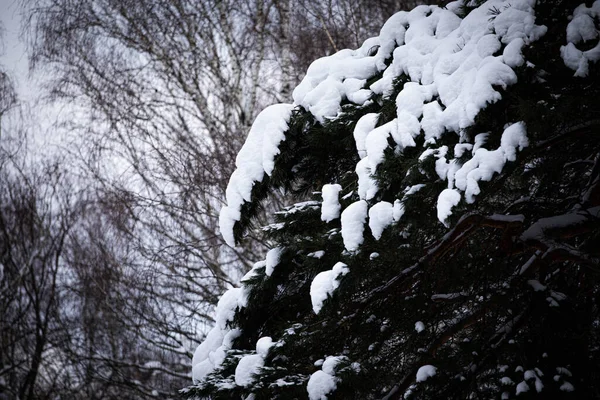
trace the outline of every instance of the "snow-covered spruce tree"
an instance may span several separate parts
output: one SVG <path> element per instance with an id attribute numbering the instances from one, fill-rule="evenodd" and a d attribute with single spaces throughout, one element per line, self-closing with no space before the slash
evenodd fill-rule
<path id="1" fill-rule="evenodd" d="M 598 70 L 600 1 L 581 5 L 574 1 L 493 0 L 485 2 L 451 3 L 444 8 L 424 6 L 394 15 L 383 27 L 379 36 L 368 40 L 357 51 L 345 50 L 314 62 L 293 95 L 295 104 L 270 106 L 258 116 L 237 159 L 220 220 L 221 232 L 232 246 L 251 225 L 253 217 L 272 189 L 285 190 L 304 201 L 274 214 L 274 223 L 262 229 L 274 244 L 265 261 L 257 263 L 240 284 L 224 294 L 216 310 L 216 324 L 196 351 L 193 362 L 194 385 L 182 391 L 189 398 L 236 399 L 384 399 L 600 398 L 599 246 L 600 242 L 600 91 Z"/>

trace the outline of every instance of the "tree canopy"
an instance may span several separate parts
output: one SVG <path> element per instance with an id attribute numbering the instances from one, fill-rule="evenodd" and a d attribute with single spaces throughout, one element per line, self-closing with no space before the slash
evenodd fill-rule
<path id="1" fill-rule="evenodd" d="M 216 325 L 196 351 L 193 362 L 194 385 L 182 390 L 188 398 L 294 399 L 507 398 L 596 398 L 600 396 L 599 290 L 600 196 L 600 116 L 598 75 L 600 2 L 581 4 L 576 1 L 457 1 L 443 7 L 421 6 L 392 16 L 378 34 L 355 50 L 343 50 L 314 62 L 293 94 L 294 104 L 273 105 L 259 114 L 239 155 L 226 192 L 228 205 L 220 212 L 220 231 L 230 244 L 241 240 L 273 191 L 284 190 L 300 202 L 272 214 L 273 222 L 261 229 L 272 246 L 264 261 L 257 262 L 238 287 L 227 290 L 216 307 Z"/>

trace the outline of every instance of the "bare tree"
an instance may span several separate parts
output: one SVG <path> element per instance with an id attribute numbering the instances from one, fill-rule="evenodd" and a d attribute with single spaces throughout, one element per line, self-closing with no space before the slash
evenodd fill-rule
<path id="1" fill-rule="evenodd" d="M 396 8 L 389 3 L 343 0 L 320 3 L 279 0 L 171 0 L 167 1 L 67 0 L 26 0 L 33 68 L 42 69 L 52 78 L 47 85 L 50 102 L 66 106 L 57 129 L 70 135 L 61 152 L 60 174 L 68 173 L 71 184 L 60 183 L 60 197 L 78 187 L 76 209 L 67 207 L 58 214 L 73 215 L 60 256 L 60 306 L 54 317 L 57 334 L 52 356 L 60 362 L 61 372 L 53 374 L 55 389 L 73 398 L 96 398 L 170 396 L 187 384 L 191 352 L 203 335 L 202 325 L 212 325 L 212 308 L 225 288 L 236 283 L 249 266 L 262 255 L 265 246 L 260 231 L 251 231 L 246 242 L 236 249 L 226 246 L 218 232 L 218 215 L 237 153 L 258 111 L 274 101 L 291 101 L 291 91 L 312 60 L 345 47 L 355 47 L 378 30 L 379 26 Z M 38 181 L 44 183 L 52 174 Z"/>
<path id="2" fill-rule="evenodd" d="M 43 165 L 33 169 L 13 158 L 6 161 L 0 173 L 1 198 L 0 215 L 0 263 L 2 270 L 0 293 L 0 301 L 3 312 L 0 323 L 0 374 L 2 390 L 20 399 L 30 399 L 39 398 L 39 390 L 44 390 L 45 394 L 52 393 L 56 376 L 51 370 L 57 361 L 51 354 L 59 333 L 56 323 L 59 311 L 60 283 L 64 270 L 62 266 L 66 238 L 73 224 L 75 207 L 72 203 L 72 193 L 65 189 L 64 177 L 55 164 Z"/>
<path id="3" fill-rule="evenodd" d="M 64 323 L 77 335 L 68 340 L 68 359 L 81 363 L 76 381 L 95 382 L 88 389 L 109 396 L 116 386 L 142 398 L 156 390 L 163 398 L 187 384 L 191 352 L 200 338 L 196 326 L 200 320 L 207 326 L 212 323 L 212 308 L 222 290 L 234 283 L 263 250 L 256 241 L 238 249 L 227 248 L 218 234 L 218 213 L 236 154 L 255 115 L 279 91 L 277 79 L 267 79 L 274 67 L 268 25 L 274 9 L 268 2 L 206 2 L 172 1 L 167 3 L 98 1 L 70 2 L 60 0 L 30 3 L 35 31 L 33 57 L 35 65 L 48 67 L 55 80 L 49 84 L 53 101 L 66 101 L 76 117 L 63 121 L 73 140 L 67 150 L 80 161 L 75 171 L 92 192 L 95 200 L 86 206 L 86 218 L 74 232 L 69 249 L 69 266 L 77 277 L 67 292 L 78 310 Z M 108 272 L 102 277 L 95 275 L 97 269 Z M 104 316 L 101 324 L 95 318 L 100 312 Z M 109 278 L 118 282 L 101 284 Z M 85 269 L 93 265 L 94 275 Z M 104 387 L 104 392 L 92 388 Z"/>

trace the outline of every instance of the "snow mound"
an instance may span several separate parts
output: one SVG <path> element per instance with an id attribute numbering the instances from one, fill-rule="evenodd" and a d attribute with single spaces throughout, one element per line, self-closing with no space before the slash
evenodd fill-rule
<path id="1" fill-rule="evenodd" d="M 307 257 L 311 257 L 313 258 L 320 259 L 325 255 L 325 251 L 321 250 L 314 252 L 312 252 L 307 254 Z"/>
<path id="2" fill-rule="evenodd" d="M 415 330 L 418 334 L 419 333 L 425 330 L 425 326 L 423 322 L 421 321 L 417 321 L 415 324 Z"/>
<path id="3" fill-rule="evenodd" d="M 274 344 L 274 343 L 271 337 L 262 337 L 257 341 L 256 346 L 256 352 L 263 357 L 266 357 L 270 349 Z"/>
<path id="4" fill-rule="evenodd" d="M 563 391 L 568 392 L 572 392 L 575 390 L 574 386 L 570 383 L 566 381 L 560 386 L 560 390 Z"/>
<path id="5" fill-rule="evenodd" d="M 250 271 L 249 271 L 242 277 L 241 282 L 243 283 L 249 280 L 258 275 L 258 269 L 266 267 L 266 261 L 264 260 L 262 261 L 256 262 L 253 266 Z"/>
<path id="6" fill-rule="evenodd" d="M 447 219 L 452 213 L 451 209 L 459 203 L 461 199 L 461 195 L 457 190 L 449 189 L 444 189 L 440 194 L 438 198 L 437 205 L 437 215 L 440 222 L 444 223 L 445 226 L 450 226 L 446 222 Z"/>
<path id="7" fill-rule="evenodd" d="M 465 199 L 467 203 L 474 203 L 476 195 L 480 193 L 478 182 L 483 181 L 490 181 L 495 173 L 501 173 L 503 168 L 507 161 L 515 161 L 517 149 L 521 150 L 528 146 L 525 124 L 520 121 L 507 127 L 502 134 L 500 147 L 494 150 L 490 150 L 480 147 L 473 151 L 473 157 L 454 173 L 453 177 L 449 177 L 449 182 L 453 181 L 457 189 L 465 192 Z"/>
<path id="8" fill-rule="evenodd" d="M 366 138 L 369 133 L 375 128 L 379 118 L 379 114 L 375 113 L 370 113 L 363 116 L 358 120 L 354 130 L 353 134 L 356 144 L 357 151 L 361 159 L 367 155 L 366 150 Z"/>
<path id="9" fill-rule="evenodd" d="M 256 344 L 256 354 L 250 354 L 241 358 L 236 367 L 234 377 L 236 385 L 245 387 L 254 384 L 254 375 L 259 373 L 261 368 L 264 366 L 264 360 L 268 353 L 271 347 L 275 344 L 271 337 L 261 337 Z"/>
<path id="10" fill-rule="evenodd" d="M 517 396 L 521 394 L 521 393 L 525 393 L 529 391 L 530 388 L 528 384 L 524 381 L 523 381 L 519 383 L 516 388 L 516 394 Z"/>

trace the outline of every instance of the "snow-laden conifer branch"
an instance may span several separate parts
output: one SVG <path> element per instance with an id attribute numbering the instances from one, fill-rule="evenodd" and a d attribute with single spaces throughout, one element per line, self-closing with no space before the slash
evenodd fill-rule
<path id="1" fill-rule="evenodd" d="M 536 391 L 543 388 L 536 365 L 521 367 L 522 377 L 497 376 L 505 370 L 494 366 L 504 357 L 514 363 L 540 324 L 555 317 L 546 308 L 571 308 L 570 292 L 562 288 L 581 277 L 568 274 L 599 262 L 589 243 L 598 235 L 597 162 L 571 163 L 575 160 L 597 160 L 599 140 L 589 137 L 589 147 L 580 145 L 593 125 L 583 111 L 569 122 L 558 112 L 548 112 L 563 101 L 551 91 L 542 102 L 534 96 L 548 90 L 534 61 L 544 63 L 535 47 L 544 48 L 546 28 L 536 23 L 535 1 L 523 0 L 505 2 L 493 0 L 479 5 L 450 4 L 446 10 L 427 6 L 394 16 L 383 28 L 380 35 L 353 51 L 343 51 L 314 63 L 293 95 L 298 108 L 279 158 L 288 178 L 297 180 L 315 198 L 279 213 L 268 237 L 284 250 L 275 271 L 267 275 L 261 266 L 252 270 L 242 289 L 265 302 L 236 310 L 240 318 L 230 320 L 230 328 L 241 329 L 246 352 L 260 333 L 282 338 L 252 385 L 245 387 L 244 394 L 258 393 L 277 375 L 286 387 L 269 384 L 269 393 L 296 395 L 303 389 L 316 398 L 366 393 L 366 398 L 441 395 L 449 387 L 468 398 L 470 388 L 485 391 L 512 385 L 513 393 L 525 390 L 528 378 Z M 320 368 L 325 360 L 338 354 L 368 365 L 346 375 Z M 386 387 L 358 379 L 359 371 L 380 375 Z M 227 382 L 227 372 L 218 369 L 210 374 Z M 454 375 L 469 382 L 454 386 Z M 277 308 L 278 316 L 263 315 Z M 529 361 L 542 356 L 531 353 Z"/>

